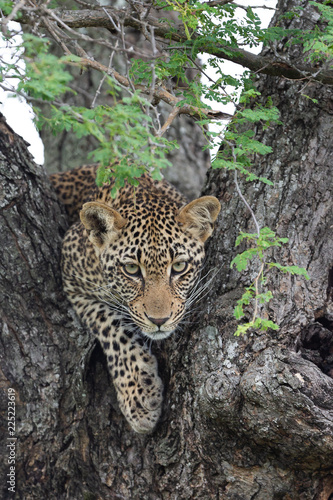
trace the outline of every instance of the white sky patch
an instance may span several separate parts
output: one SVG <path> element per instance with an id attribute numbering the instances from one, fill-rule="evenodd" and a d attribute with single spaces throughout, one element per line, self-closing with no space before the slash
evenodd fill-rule
<path id="1" fill-rule="evenodd" d="M 30 144 L 29 150 L 35 159 L 36 163 L 44 164 L 44 147 L 33 121 L 34 115 L 32 108 L 23 97 L 11 97 L 14 95 L 10 92 L 7 92 L 0 86 L 0 111 L 6 118 L 7 122 L 12 128 Z M 15 46 L 21 43 L 22 38 L 19 34 L 12 38 L 12 42 L 7 42 L 0 37 L 0 61 L 15 64 L 17 68 L 24 68 L 24 61 L 20 59 L 18 54 L 15 54 Z M 2 83 L 6 87 L 16 89 L 18 82 L 17 78 L 10 77 Z M 20 25 L 15 22 L 10 22 L 8 27 L 10 31 L 20 32 Z"/>
<path id="2" fill-rule="evenodd" d="M 274 14 L 276 5 L 278 0 L 265 0 L 264 2 L 259 0 L 238 0 L 237 5 L 256 7 L 263 5 L 267 8 L 257 8 L 253 10 L 261 18 L 261 28 L 267 28 Z M 238 64 L 221 59 L 220 66 L 222 69 L 223 73 L 238 78 L 242 75 L 246 68 Z M 220 110 L 226 113 L 234 114 L 235 107 L 231 102 L 227 104 L 218 103 L 214 103 L 203 98 L 203 101 L 215 110 Z M 222 134 L 228 123 L 228 120 L 216 122 L 217 123 L 212 122 L 209 126 L 210 131 Z M 220 77 L 215 69 L 207 66 L 206 72 L 215 82 Z M 256 47 L 243 46 L 243 49 L 256 54 L 260 53 L 262 49 L 262 43 Z M 243 8 L 238 8 L 235 12 L 238 19 L 244 18 L 246 14 Z M 207 64 L 211 56 L 207 54 L 199 56 L 203 64 Z M 217 144 L 210 152 L 213 159 L 218 150 L 220 144 Z M 225 89 L 228 94 L 232 94 L 235 90 L 233 86 L 226 86 Z M 209 85 L 209 79 L 204 76 L 201 77 L 202 84 Z"/>

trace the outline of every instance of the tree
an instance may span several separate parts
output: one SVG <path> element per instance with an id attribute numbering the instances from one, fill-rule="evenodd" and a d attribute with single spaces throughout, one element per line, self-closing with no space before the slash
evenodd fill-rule
<path id="1" fill-rule="evenodd" d="M 170 151 L 167 157 L 171 164 L 175 163 L 183 166 L 181 170 L 170 167 L 164 171 L 165 176 L 188 197 L 192 199 L 199 196 L 209 164 L 209 151 L 203 149 L 205 142 L 201 129 L 190 117 L 183 115 L 178 118 L 178 127 L 173 127 L 167 131 L 168 138 L 177 142 L 178 148 Z M 89 135 L 78 139 L 71 131 L 63 130 L 56 135 L 52 134 L 45 127 L 39 131 L 45 147 L 45 159 L 44 166 L 48 172 L 52 173 L 67 170 L 87 163 L 87 154 L 97 147 L 98 143 L 95 137 Z M 68 67 L 67 70 L 75 79 L 79 78 L 79 84 L 71 85 L 76 93 L 70 96 L 70 103 L 75 106 L 89 108 L 97 104 L 110 104 L 109 86 L 102 84 L 105 77 L 99 72 L 89 67 L 79 73 L 77 67 Z M 108 67 L 110 58 L 110 50 L 108 46 L 97 44 L 95 40 L 96 31 L 94 27 L 84 29 L 91 39 L 82 41 L 85 52 L 94 54 L 94 58 Z M 141 33 L 135 30 L 131 30 L 127 35 L 134 47 L 148 50 L 148 45 Z M 160 102 L 158 108 L 162 122 L 168 117 L 169 113 L 167 104 Z M 50 116 L 49 103 L 38 103 L 42 114 Z M 52 42 L 52 53 L 60 57 L 63 50 L 56 44 Z M 117 53 L 113 58 L 116 68 L 121 70 L 123 65 Z M 177 14 L 169 11 L 168 17 L 177 20 Z M 127 96 L 127 91 L 123 90 L 122 95 Z"/>
<path id="2" fill-rule="evenodd" d="M 3 399 L 6 420 L 16 402 L 16 436 L 9 435 L 11 419 L 5 422 L 4 438 L 18 437 L 17 441 L 9 439 L 1 469 L 2 478 L 11 473 L 9 461 L 14 457 L 16 498 L 82 498 L 283 499 L 328 500 L 333 494 L 332 460 L 333 456 L 332 345 L 332 178 L 331 69 L 322 52 L 329 44 L 327 31 L 320 30 L 322 21 L 312 2 L 303 2 L 298 16 L 290 16 L 296 2 L 279 2 L 273 24 L 284 32 L 270 31 L 271 42 L 258 57 L 231 46 L 205 47 L 220 56 L 232 58 L 260 73 L 255 84 L 256 98 L 252 87 L 245 81 L 249 113 L 263 111 L 269 97 L 280 112 L 279 122 L 269 126 L 261 119 L 252 124 L 256 136 L 245 136 L 244 108 L 240 108 L 227 133 L 217 161 L 234 164 L 234 169 L 255 174 L 254 182 L 236 181 L 248 206 L 236 194 L 234 172 L 226 169 L 210 169 L 204 194 L 213 194 L 222 201 L 223 211 L 208 249 L 208 267 L 218 271 L 199 312 L 194 312 L 192 325 L 160 345 L 153 345 L 167 390 L 164 411 L 160 424 L 151 436 L 139 437 L 129 430 L 118 409 L 101 350 L 74 317 L 61 290 L 59 263 L 61 239 L 67 223 L 42 169 L 34 166 L 22 140 L 13 133 L 2 118 L 0 129 L 2 186 L 6 186 L 2 200 L 1 246 L 4 250 L 1 278 L 2 329 L 1 346 Z M 140 23 L 140 12 L 97 9 L 53 13 L 72 29 L 87 25 L 132 28 L 140 30 L 150 26 L 156 38 L 168 36 L 186 44 L 187 34 L 194 38 L 187 11 L 180 10 L 181 22 L 171 34 L 145 11 L 145 23 Z M 260 282 L 262 263 L 256 239 L 242 235 L 241 250 L 256 250 L 251 261 L 244 257 L 234 263 L 245 270 L 241 274 L 229 265 L 236 255 L 235 242 L 240 229 L 248 235 L 256 225 L 273 227 L 279 239 L 289 237 L 289 245 L 269 247 L 264 282 Z M 244 337 L 234 337 L 238 325 L 233 312 L 238 300 L 240 321 L 251 322 L 256 302 L 262 318 L 278 324 L 279 330 L 248 329 Z M 264 157 L 252 148 L 252 169 L 244 159 L 244 136 L 273 148 Z M 200 110 L 191 102 L 172 110 L 200 118 L 212 115 L 212 110 Z M 147 86 L 156 99 L 165 98 L 175 105 L 178 98 L 161 85 Z M 24 7 L 22 21 L 29 22 L 28 15 L 37 14 L 41 23 L 49 20 L 45 7 Z M 278 271 L 277 263 L 285 271 L 298 265 L 307 269 L 311 279 Z M 288 33 L 298 38 L 301 32 L 306 35 L 302 44 L 288 45 Z M 303 48 L 307 42 L 317 58 L 304 60 Z M 259 292 L 273 294 L 273 299 L 261 305 Z M 258 181 L 258 177 L 274 181 L 274 187 Z M 124 86 L 128 77 L 114 74 Z M 275 236 L 261 241 L 280 243 Z M 8 497 L 8 484 L 3 485 L 3 495 Z M 244 285 L 251 296 L 244 299 Z M 220 6 L 229 2 L 209 2 Z M 89 59 L 87 65 L 99 66 Z M 188 3 L 178 5 L 193 8 Z"/>

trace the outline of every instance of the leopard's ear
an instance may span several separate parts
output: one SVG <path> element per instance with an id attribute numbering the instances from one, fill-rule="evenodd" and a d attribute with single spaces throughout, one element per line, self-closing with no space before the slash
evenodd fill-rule
<path id="1" fill-rule="evenodd" d="M 126 225 L 127 220 L 121 216 L 118 212 L 102 202 L 89 202 L 84 204 L 80 213 L 80 218 L 87 231 L 89 239 L 94 245 L 100 248 L 108 241 L 111 241 L 114 236 Z"/>
<path id="2" fill-rule="evenodd" d="M 182 229 L 189 231 L 196 238 L 204 242 L 212 233 L 213 229 L 213 225 L 219 213 L 221 206 L 217 198 L 210 196 L 204 196 L 191 202 L 182 208 L 176 217 L 176 221 L 181 225 Z"/>

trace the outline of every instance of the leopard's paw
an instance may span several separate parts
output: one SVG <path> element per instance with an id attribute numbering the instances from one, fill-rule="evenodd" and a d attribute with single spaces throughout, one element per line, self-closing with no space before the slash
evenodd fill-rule
<path id="1" fill-rule="evenodd" d="M 133 337 L 129 349 L 119 353 L 115 360 L 112 355 L 108 357 L 109 363 L 109 367 L 117 394 L 118 403 L 122 412 L 133 429 L 139 433 L 148 433 L 153 431 L 161 414 L 163 399 L 163 384 L 158 374 L 157 360 L 140 338 Z"/>
<path id="2" fill-rule="evenodd" d="M 144 374 L 136 378 L 136 380 L 131 380 L 127 381 L 126 387 L 117 388 L 118 400 L 121 410 L 134 431 L 141 433 L 148 433 L 153 431 L 161 414 L 163 399 L 163 387 L 161 379 L 155 375 L 154 377 Z"/>

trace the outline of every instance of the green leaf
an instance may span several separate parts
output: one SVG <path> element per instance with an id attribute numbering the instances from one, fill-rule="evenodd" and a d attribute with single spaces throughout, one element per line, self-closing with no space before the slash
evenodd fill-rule
<path id="1" fill-rule="evenodd" d="M 310 279 L 309 275 L 306 269 L 296 266 L 284 266 L 278 263 L 268 263 L 269 268 L 274 268 L 272 267 L 278 268 L 281 272 L 285 273 L 289 273 L 293 275 L 297 275 L 304 276 L 306 280 Z"/>
<path id="2" fill-rule="evenodd" d="M 245 324 L 238 325 L 236 332 L 235 331 L 234 335 L 237 336 L 245 335 L 249 329 L 253 327 L 253 322 L 249 322 L 247 323 L 243 323 Z"/>
<path id="3" fill-rule="evenodd" d="M 106 170 L 104 166 L 102 165 L 100 165 L 97 170 L 96 175 L 96 185 L 99 187 L 101 187 L 105 181 L 106 175 Z"/>
<path id="4" fill-rule="evenodd" d="M 247 333 L 249 329 L 255 329 L 260 330 L 266 332 L 270 329 L 275 331 L 279 329 L 279 327 L 277 324 L 270 320 L 258 317 L 253 321 L 249 322 L 239 325 L 238 326 L 236 331 L 234 335 L 237 336 L 243 335 Z"/>
<path id="5" fill-rule="evenodd" d="M 253 257 L 257 255 L 257 251 L 254 247 L 254 249 L 249 249 L 236 256 L 232 261 L 230 265 L 230 269 L 236 266 L 237 271 L 241 272 L 242 271 L 246 269 L 249 262 Z"/>
<path id="6" fill-rule="evenodd" d="M 273 298 L 273 295 L 271 291 L 266 291 L 268 292 L 258 294 L 257 296 L 257 300 L 258 300 L 260 304 L 267 303 Z"/>
<path id="7" fill-rule="evenodd" d="M 238 320 L 245 316 L 244 315 L 243 308 L 241 304 L 237 304 L 237 305 L 234 310 L 234 315 L 237 320 Z"/>
<path id="8" fill-rule="evenodd" d="M 10 0 L 1 0 L 0 3 L 0 8 L 2 15 L 3 16 L 7 16 L 10 14 L 11 14 L 13 7 L 13 2 Z M 22 14 L 18 13 L 18 17 L 20 17 L 20 15 Z"/>
<path id="9" fill-rule="evenodd" d="M 236 240 L 235 245 L 235 247 L 239 246 L 239 245 L 244 239 L 249 240 L 257 240 L 258 238 L 258 237 L 257 233 L 245 233 L 241 231 L 240 232 L 240 233 Z"/>

